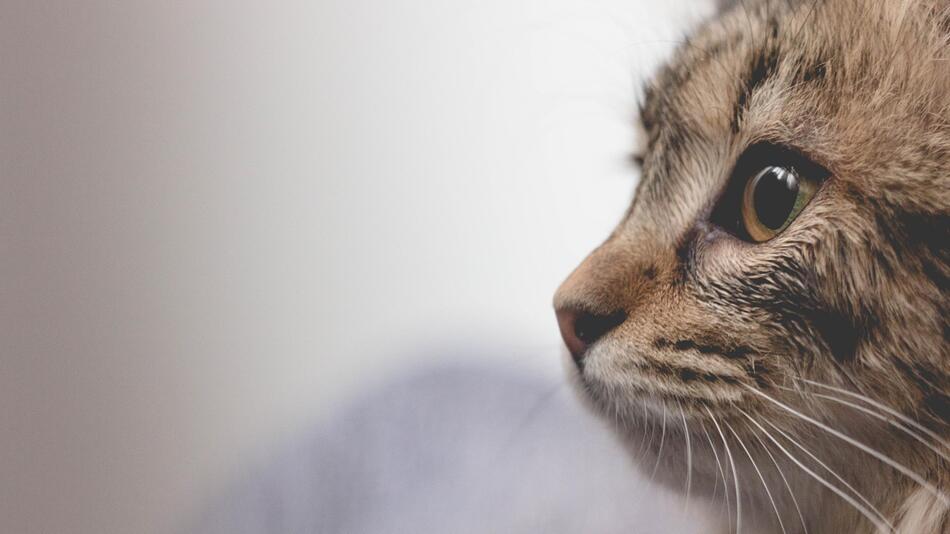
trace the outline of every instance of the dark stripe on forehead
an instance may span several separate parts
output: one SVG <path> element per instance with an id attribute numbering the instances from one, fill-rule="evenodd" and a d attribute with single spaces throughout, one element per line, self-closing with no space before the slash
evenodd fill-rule
<path id="1" fill-rule="evenodd" d="M 640 115 L 644 127 L 649 130 L 656 126 L 663 109 L 677 106 L 676 95 L 692 78 L 694 74 L 710 68 L 728 78 L 736 75 L 721 61 L 724 55 L 737 49 L 741 44 L 743 37 L 741 32 L 724 32 L 723 36 L 707 43 L 702 39 L 688 38 L 681 43 L 673 60 L 664 66 L 655 78 L 646 82 L 643 87 L 643 96 L 639 106 Z"/>
<path id="2" fill-rule="evenodd" d="M 740 80 L 740 86 L 731 126 L 734 133 L 738 133 L 743 117 L 748 108 L 748 103 L 754 91 L 763 85 L 775 73 L 780 53 L 778 45 L 771 41 L 767 41 L 759 46 L 755 46 L 747 69 Z"/>

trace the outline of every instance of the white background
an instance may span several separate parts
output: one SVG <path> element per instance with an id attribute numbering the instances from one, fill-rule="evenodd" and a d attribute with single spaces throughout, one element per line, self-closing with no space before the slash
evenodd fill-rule
<path id="1" fill-rule="evenodd" d="M 639 84 L 690 25 L 711 10 L 705 2 L 629 0 L 328 0 L 312 2 L 42 2 L 6 0 L 0 14 L 0 531 L 15 533 L 166 533 L 249 459 L 423 356 L 427 348 L 487 340 L 513 351 L 484 357 L 546 373 L 560 373 L 559 343 L 549 301 L 558 283 L 607 233 L 628 204 L 637 177 L 630 164 Z M 543 348 L 549 359 L 512 361 L 519 347 Z"/>

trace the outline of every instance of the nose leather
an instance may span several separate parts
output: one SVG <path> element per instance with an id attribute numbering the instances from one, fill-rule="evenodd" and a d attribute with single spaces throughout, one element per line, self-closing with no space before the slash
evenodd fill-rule
<path id="1" fill-rule="evenodd" d="M 620 309 L 609 314 L 597 314 L 573 308 L 562 308 L 555 311 L 562 337 L 576 363 L 580 364 L 589 347 L 627 319 L 627 313 Z"/>

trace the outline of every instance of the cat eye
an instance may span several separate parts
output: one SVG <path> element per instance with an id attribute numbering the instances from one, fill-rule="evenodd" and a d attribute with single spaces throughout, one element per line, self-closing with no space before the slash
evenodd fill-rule
<path id="1" fill-rule="evenodd" d="M 800 177 L 794 168 L 782 166 L 767 166 L 756 174 L 746 183 L 741 199 L 741 218 L 745 231 L 752 240 L 758 242 L 767 241 L 782 231 L 795 219 L 815 193 L 816 184 L 812 181 Z"/>
<path id="2" fill-rule="evenodd" d="M 823 182 L 830 174 L 826 169 L 812 161 L 799 152 L 784 146 L 770 143 L 760 143 L 749 147 L 736 162 L 729 181 L 710 217 L 710 221 L 740 238 L 754 242 L 768 241 L 789 227 L 817 192 Z"/>

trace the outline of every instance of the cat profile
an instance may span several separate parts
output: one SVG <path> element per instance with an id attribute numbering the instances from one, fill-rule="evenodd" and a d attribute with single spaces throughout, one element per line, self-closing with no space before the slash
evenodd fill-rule
<path id="1" fill-rule="evenodd" d="M 945 0 L 740 0 L 723 3 L 723 10 L 692 34 L 645 88 L 640 113 L 646 137 L 641 178 L 631 206 L 611 235 L 567 278 L 554 297 L 559 325 L 575 364 L 574 376 L 585 399 L 615 427 L 643 472 L 691 499 L 711 502 L 725 531 L 804 533 L 950 532 L 950 299 L 950 43 L 950 3 Z"/>

